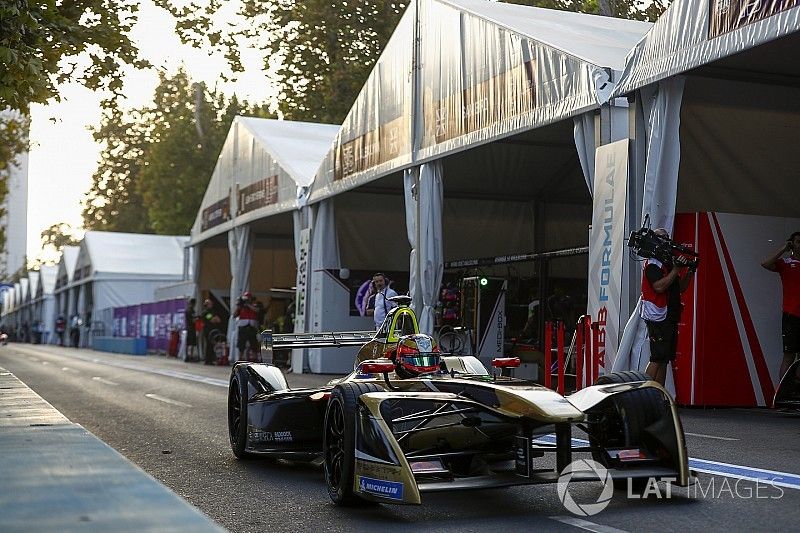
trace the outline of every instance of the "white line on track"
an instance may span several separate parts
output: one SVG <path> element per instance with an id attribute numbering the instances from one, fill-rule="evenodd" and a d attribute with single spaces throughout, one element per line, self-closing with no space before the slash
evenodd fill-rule
<path id="1" fill-rule="evenodd" d="M 169 404 L 178 406 L 183 407 L 192 407 L 191 405 L 175 400 L 154 394 L 145 394 L 146 397 L 159 401 Z"/>
<path id="2" fill-rule="evenodd" d="M 68 367 L 62 367 L 61 370 L 64 371 L 69 372 L 73 372 L 77 373 L 78 371 L 72 368 Z"/>
<path id="3" fill-rule="evenodd" d="M 729 441 L 738 441 L 741 440 L 737 438 L 723 437 L 697 433 L 685 432 L 685 435 L 704 438 L 720 440 Z"/>
<path id="4" fill-rule="evenodd" d="M 108 380 L 98 376 L 94 376 L 96 377 L 92 377 L 92 380 L 97 381 L 104 384 L 113 386 L 117 386 L 119 384 L 118 383 Z"/>
<path id="5" fill-rule="evenodd" d="M 618 529 L 613 527 L 595 523 L 585 520 L 573 517 L 565 516 L 549 516 L 550 519 L 585 530 L 597 533 L 626 533 L 625 530 Z"/>
<path id="6" fill-rule="evenodd" d="M 49 365 L 50 363 L 46 361 L 41 361 L 42 365 Z"/>

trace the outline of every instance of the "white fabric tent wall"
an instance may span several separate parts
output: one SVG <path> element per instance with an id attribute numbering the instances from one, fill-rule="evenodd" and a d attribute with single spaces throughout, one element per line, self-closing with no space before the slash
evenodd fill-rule
<path id="1" fill-rule="evenodd" d="M 442 163 L 437 160 L 405 173 L 404 182 L 408 239 L 412 249 L 410 256 L 410 279 L 409 283 L 413 306 L 417 312 L 420 331 L 432 335 L 435 323 L 435 306 L 438 300 L 443 273 L 443 230 L 442 226 L 443 202 Z"/>
<path id="2" fill-rule="evenodd" d="M 238 350 L 236 345 L 238 337 L 237 319 L 233 314 L 236 299 L 249 289 L 250 281 L 250 270 L 253 251 L 253 242 L 250 227 L 246 226 L 236 226 L 228 232 L 228 237 L 231 274 L 232 272 L 230 291 L 230 305 L 231 313 L 229 319 L 227 338 L 230 352 L 230 358 L 232 362 L 238 360 Z"/>
<path id="3" fill-rule="evenodd" d="M 595 171 L 595 154 L 596 146 L 595 123 L 595 114 L 593 110 L 574 117 L 574 135 L 575 143 L 587 187 L 591 194 L 593 187 Z"/>
<path id="4" fill-rule="evenodd" d="M 678 173 L 680 162 L 680 111 L 685 79 L 679 76 L 664 80 L 653 86 L 649 86 L 640 91 L 643 107 L 647 116 L 646 160 L 644 182 L 644 193 L 642 207 L 642 224 L 648 215 L 652 229 L 663 228 L 671 233 L 673 228 L 678 184 Z M 641 298 L 625 327 L 617 355 L 613 363 L 612 371 L 635 370 L 644 370 L 649 360 L 649 345 L 644 321 L 640 318 Z M 671 381 L 671 366 L 668 377 L 670 390 L 674 390 Z"/>

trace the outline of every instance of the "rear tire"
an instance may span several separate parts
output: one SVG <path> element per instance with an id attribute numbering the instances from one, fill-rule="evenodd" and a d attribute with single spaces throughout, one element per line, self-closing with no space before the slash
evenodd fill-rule
<path id="1" fill-rule="evenodd" d="M 604 447 L 636 447 L 642 445 L 646 428 L 663 417 L 665 413 L 664 398 L 659 390 L 651 388 L 645 388 L 610 397 L 602 406 L 602 410 L 592 415 L 598 422 L 603 416 L 607 419 L 605 424 L 590 436 L 590 445 Z M 625 371 L 600 376 L 595 384 L 600 385 L 628 383 L 653 380 L 646 373 L 634 371 Z M 593 459 L 608 468 L 609 466 L 606 454 L 602 452 L 592 452 Z M 648 479 L 634 479 L 631 484 L 634 490 L 644 489 Z M 627 480 L 614 480 L 615 488 L 626 488 Z"/>
<path id="2" fill-rule="evenodd" d="M 252 457 L 252 454 L 246 451 L 247 436 L 248 404 L 248 392 L 247 377 L 242 368 L 235 368 L 230 379 L 228 401 L 228 420 L 229 436 L 232 450 L 234 455 L 239 459 L 248 459 Z"/>
<path id="3" fill-rule="evenodd" d="M 374 383 L 358 383 L 348 382 L 336 386 L 332 392 L 325 415 L 323 445 L 324 470 L 327 490 L 330 497 L 337 506 L 352 506 L 366 503 L 367 502 L 353 493 L 354 479 L 355 437 L 356 417 L 358 409 L 358 397 L 362 394 L 370 392 L 381 392 L 385 390 Z"/>

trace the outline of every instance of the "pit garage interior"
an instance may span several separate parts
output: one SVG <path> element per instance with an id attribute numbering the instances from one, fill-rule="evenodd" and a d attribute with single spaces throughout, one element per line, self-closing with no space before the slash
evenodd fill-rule
<path id="1" fill-rule="evenodd" d="M 278 331 L 290 326 L 284 326 L 288 306 L 294 298 L 294 289 L 296 270 L 292 213 L 284 213 L 247 223 L 253 241 L 253 246 L 249 272 L 249 291 L 264 304 L 267 309 L 266 321 Z M 227 232 L 204 240 L 196 246 L 199 255 L 198 290 L 200 304 L 204 298 L 211 298 L 227 320 L 230 310 L 231 265 Z"/>
<path id="2" fill-rule="evenodd" d="M 674 237 L 701 254 L 693 292 L 684 297 L 684 315 L 679 334 L 675 384 L 678 401 L 685 405 L 770 406 L 781 360 L 781 283 L 778 275 L 761 267 L 761 262 L 774 253 L 792 232 L 800 230 L 800 209 L 796 197 L 800 153 L 797 149 L 797 133 L 800 129 L 800 64 L 795 59 L 800 53 L 800 10 L 796 7 L 773 13 L 753 13 L 754 20 L 727 27 L 727 33 L 715 32 L 720 17 L 728 16 L 681 1 L 675 3 L 634 50 L 616 93 L 635 97 L 637 114 L 635 167 L 646 174 L 643 181 L 651 180 L 657 192 L 650 206 L 653 227 L 671 227 L 670 215 L 675 212 Z M 627 368 L 615 362 L 614 369 L 643 368 L 647 356 L 636 358 L 636 345 Z M 648 134 L 665 140 L 663 148 L 646 154 Z M 662 114 L 655 120 L 645 120 L 648 101 Z M 741 6 L 732 3 L 730 14 L 734 21 Z M 652 134 L 656 121 L 663 128 Z M 649 210 L 645 200 L 643 214 Z"/>
<path id="3" fill-rule="evenodd" d="M 514 349 L 515 338 L 535 358 L 545 319 L 562 318 L 571 329 L 586 307 L 588 235 L 592 212 L 590 187 L 596 144 L 603 139 L 599 102 L 624 64 L 625 53 L 650 29 L 650 24 L 521 6 L 462 0 L 429 0 L 411 4 L 369 77 L 315 179 L 309 201 L 317 206 L 312 262 L 328 281 L 350 291 L 350 301 L 335 308 L 325 287 L 312 288 L 312 307 L 308 332 L 372 327 L 368 318 L 344 322 L 330 317 L 345 313 L 358 314 L 355 291 L 376 272 L 388 272 L 400 294 L 408 290 L 413 252 L 413 213 L 407 198 L 416 194 L 409 182 L 418 165 L 435 167 L 442 185 L 441 228 L 442 256 L 437 260 L 446 266 L 440 286 L 460 292 L 464 278 L 485 279 L 488 285 L 505 284 L 501 354 Z M 437 306 L 434 334 L 444 325 L 474 327 L 461 308 L 453 315 L 452 300 Z M 417 80 L 404 74 L 412 70 L 413 53 L 423 56 Z M 325 365 L 311 350 L 311 371 L 322 371 Z M 328 255 L 318 241 L 336 241 L 334 254 Z M 419 26 L 419 50 L 415 50 L 412 37 L 415 21 Z M 460 35 L 461 48 L 452 46 L 453 35 Z M 431 212 L 421 214 L 424 225 L 431 219 Z M 328 232 L 326 220 L 334 223 L 335 232 Z M 568 34 L 551 30 L 570 26 Z M 508 256 L 526 255 L 520 262 Z M 550 258 L 546 252 L 565 252 Z"/>
<path id="4" fill-rule="evenodd" d="M 516 338 L 538 344 L 544 321 L 557 318 L 573 325 L 586 308 L 587 262 L 588 229 L 591 222 L 592 203 L 575 146 L 573 121 L 565 120 L 442 158 L 444 201 L 442 219 L 445 270 L 442 283 L 443 287 L 460 288 L 463 278 L 482 277 L 507 281 L 506 300 L 506 340 Z M 396 173 L 334 197 L 337 233 L 342 265 L 358 287 L 376 272 L 386 272 L 395 277 L 392 286 L 401 294 L 407 292 L 410 247 L 406 229 L 402 173 Z M 461 325 L 460 309 L 456 318 L 444 319 L 440 314 L 436 325 Z M 530 255 L 565 250 L 565 256 L 530 259 Z M 478 259 L 488 259 L 476 266 L 459 266 Z M 527 325 L 531 303 L 535 321 Z M 525 255 L 529 259 L 517 261 L 509 256 Z M 537 308 L 537 301 L 542 302 L 541 313 Z"/>

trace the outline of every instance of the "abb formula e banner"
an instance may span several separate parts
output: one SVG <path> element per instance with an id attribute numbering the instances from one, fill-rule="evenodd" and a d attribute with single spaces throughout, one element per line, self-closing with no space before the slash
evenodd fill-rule
<path id="1" fill-rule="evenodd" d="M 628 317 L 620 317 L 620 305 L 622 293 L 624 247 L 628 176 L 628 139 L 600 146 L 596 151 L 595 174 L 593 197 L 593 215 L 589 243 L 588 313 L 599 329 L 598 358 L 599 374 L 605 373 L 605 369 L 611 369 L 618 346 L 622 321 Z"/>
<path id="2" fill-rule="evenodd" d="M 693 247 L 700 254 L 701 260 L 693 285 L 683 295 L 684 307 L 678 335 L 678 353 L 674 366 L 676 400 L 683 405 L 710 406 L 771 406 L 782 356 L 781 317 L 782 289 L 779 275 L 760 267 L 761 261 L 776 251 L 789 235 L 800 228 L 800 219 L 709 212 L 676 215 L 674 241 Z"/>

